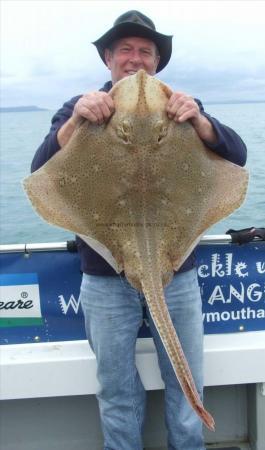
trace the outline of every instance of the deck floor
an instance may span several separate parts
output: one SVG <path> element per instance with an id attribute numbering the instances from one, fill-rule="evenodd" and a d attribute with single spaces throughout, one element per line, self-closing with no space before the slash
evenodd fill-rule
<path id="1" fill-rule="evenodd" d="M 206 450 L 252 450 L 249 444 L 247 443 L 233 443 L 229 442 L 224 444 L 209 444 L 206 446 Z M 146 447 L 145 450 L 167 450 L 166 447 Z"/>

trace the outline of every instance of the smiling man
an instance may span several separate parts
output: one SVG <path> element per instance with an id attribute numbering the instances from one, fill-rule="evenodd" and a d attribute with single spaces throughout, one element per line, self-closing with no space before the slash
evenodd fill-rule
<path id="1" fill-rule="evenodd" d="M 135 347 L 138 331 L 142 323 L 144 299 L 143 294 L 132 288 L 124 277 L 118 276 L 109 264 L 83 241 L 77 237 L 77 245 L 80 255 L 83 275 L 80 298 L 85 318 L 87 337 L 97 359 L 98 369 L 97 374 L 100 385 L 98 397 L 104 442 L 104 450 L 142 450 L 142 436 L 145 414 L 145 391 L 135 365 Z M 111 79 L 98 91 L 89 93 L 70 99 L 53 117 L 50 132 L 36 153 L 32 163 L 32 171 L 36 170 L 58 151 L 62 151 L 81 120 L 86 119 L 90 122 L 99 125 L 109 120 L 115 109 L 114 103 L 108 92 L 116 82 L 143 69 L 150 75 L 154 75 L 162 70 L 170 60 L 172 48 L 172 37 L 157 32 L 153 22 L 139 11 L 130 11 L 117 18 L 113 27 L 94 43 L 102 60 L 111 72 Z M 198 391 L 202 397 L 203 387 L 202 365 L 203 341 L 201 300 L 197 277 L 195 256 L 193 252 L 174 276 L 172 282 L 165 288 L 165 293 L 168 309 L 188 360 Z M 147 309 L 151 330 L 157 350 L 161 374 L 165 384 L 165 410 L 169 450 L 204 450 L 201 422 L 186 401 Z M 181 92 L 174 92 L 167 103 L 166 110 L 169 118 L 177 122 L 190 121 L 205 145 L 220 156 L 240 165 L 244 165 L 246 160 L 246 147 L 238 135 L 232 130 L 204 112 L 201 102 Z"/>

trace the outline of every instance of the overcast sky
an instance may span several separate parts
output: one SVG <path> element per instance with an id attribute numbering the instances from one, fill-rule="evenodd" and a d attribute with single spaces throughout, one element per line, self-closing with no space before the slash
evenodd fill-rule
<path id="1" fill-rule="evenodd" d="M 68 0 L 1 0 L 1 106 L 28 105 L 36 105 L 53 109 L 60 107 L 63 102 L 76 95 L 100 88 L 105 81 L 109 79 L 109 73 L 100 59 L 95 48 L 91 43 L 108 30 L 119 15 L 130 9 L 137 9 L 147 15 L 155 22 L 157 30 L 166 34 L 173 34 L 173 52 L 170 64 L 157 76 L 177 90 L 186 92 L 204 101 L 243 100 L 265 100 L 265 1 L 229 0 L 178 0 L 164 1 L 122 0 L 118 1 Z"/>

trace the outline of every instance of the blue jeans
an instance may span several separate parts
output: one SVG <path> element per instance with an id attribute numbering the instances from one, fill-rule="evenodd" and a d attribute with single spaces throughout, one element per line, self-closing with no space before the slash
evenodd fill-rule
<path id="1" fill-rule="evenodd" d="M 135 346 L 138 332 L 143 320 L 143 310 L 144 296 L 130 285 L 126 279 L 118 276 L 96 276 L 83 274 L 80 297 L 85 319 L 86 331 L 89 342 L 96 356 L 98 366 L 97 375 L 101 388 L 97 396 L 99 405 L 102 429 L 104 437 L 104 450 L 142 450 L 142 436 L 145 414 L 145 392 L 135 364 Z M 170 314 L 192 372 L 198 391 L 202 398 L 203 386 L 203 337 L 201 299 L 196 270 L 194 269 L 187 272 L 176 274 L 171 282 L 165 289 L 165 296 Z M 150 327 L 156 347 L 162 377 L 165 384 L 165 405 L 166 425 L 168 433 L 168 450 L 204 450 L 201 422 L 188 404 L 183 394 L 147 308 Z"/>

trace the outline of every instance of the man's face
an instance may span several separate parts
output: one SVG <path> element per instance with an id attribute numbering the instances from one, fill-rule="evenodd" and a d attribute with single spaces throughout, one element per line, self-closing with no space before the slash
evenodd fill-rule
<path id="1" fill-rule="evenodd" d="M 143 68 L 149 75 L 154 75 L 156 72 L 157 66 L 159 62 L 159 58 L 155 44 L 151 40 L 138 37 L 128 37 L 116 41 L 113 45 L 112 49 L 105 49 L 105 58 L 107 65 L 111 72 L 113 84 L 125 77 L 133 74 Z"/>

